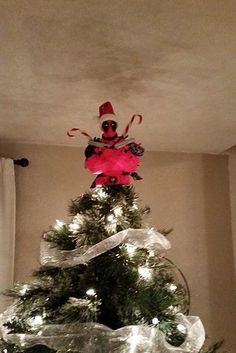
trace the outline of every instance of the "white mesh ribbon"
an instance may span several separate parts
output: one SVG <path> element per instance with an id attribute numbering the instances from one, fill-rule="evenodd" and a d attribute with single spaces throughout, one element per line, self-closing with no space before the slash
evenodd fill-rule
<path id="1" fill-rule="evenodd" d="M 81 353 L 198 353 L 204 343 L 205 337 L 205 331 L 200 319 L 194 316 L 185 316 L 179 313 L 178 319 L 187 329 L 187 336 L 185 342 L 180 346 L 176 347 L 171 345 L 166 341 L 163 333 L 157 328 L 142 325 L 134 326 L 126 326 L 117 330 L 113 330 L 103 325 L 96 323 L 77 323 L 61 325 L 46 325 L 39 330 L 36 334 L 8 334 L 6 329 L 2 326 L 2 334 L 5 341 L 13 343 L 25 348 L 40 344 L 45 345 L 60 352 Z"/>
<path id="2" fill-rule="evenodd" d="M 161 252 L 167 250 L 171 247 L 170 243 L 165 236 L 151 228 L 137 229 L 128 228 L 115 234 L 88 248 L 84 247 L 68 251 L 57 249 L 55 244 L 42 240 L 41 247 L 40 260 L 42 265 L 68 267 L 86 263 L 92 259 L 110 250 L 123 243 L 129 244 L 139 248 L 150 248 Z"/>

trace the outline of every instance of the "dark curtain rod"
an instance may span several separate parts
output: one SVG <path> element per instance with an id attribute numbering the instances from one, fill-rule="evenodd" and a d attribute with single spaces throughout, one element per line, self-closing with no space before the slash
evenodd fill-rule
<path id="1" fill-rule="evenodd" d="M 14 160 L 14 164 L 17 165 L 21 166 L 22 167 L 27 167 L 29 164 L 29 160 L 25 158 L 21 158 L 21 159 Z"/>

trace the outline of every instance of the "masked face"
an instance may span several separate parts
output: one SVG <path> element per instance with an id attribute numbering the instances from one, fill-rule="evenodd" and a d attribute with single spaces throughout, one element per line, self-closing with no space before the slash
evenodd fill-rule
<path id="1" fill-rule="evenodd" d="M 111 120 L 107 120 L 102 123 L 102 129 L 104 132 L 103 136 L 106 138 L 111 138 L 116 136 L 117 135 L 116 131 L 117 127 L 117 123 L 116 122 Z"/>

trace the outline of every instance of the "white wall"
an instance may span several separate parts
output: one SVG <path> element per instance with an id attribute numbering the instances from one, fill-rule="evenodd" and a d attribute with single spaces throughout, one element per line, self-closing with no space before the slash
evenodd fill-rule
<path id="1" fill-rule="evenodd" d="M 235 280 L 235 286 L 236 284 L 236 147 L 229 152 L 229 170 L 230 190 L 231 211 L 231 222 L 232 230 L 233 248 L 234 260 Z"/>

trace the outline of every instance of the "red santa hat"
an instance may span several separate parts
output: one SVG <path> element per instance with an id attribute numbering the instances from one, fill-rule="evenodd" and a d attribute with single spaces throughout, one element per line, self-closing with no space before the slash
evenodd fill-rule
<path id="1" fill-rule="evenodd" d="M 112 106 L 110 102 L 104 102 L 99 108 L 99 115 L 100 127 L 104 121 L 112 120 L 113 121 L 117 122 L 117 118 L 115 114 Z"/>

